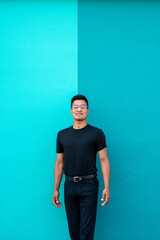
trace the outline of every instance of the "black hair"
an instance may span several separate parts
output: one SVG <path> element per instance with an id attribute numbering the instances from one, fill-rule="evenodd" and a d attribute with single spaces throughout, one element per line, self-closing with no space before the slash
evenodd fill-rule
<path id="1" fill-rule="evenodd" d="M 75 95 L 71 100 L 71 109 L 72 107 L 72 103 L 76 100 L 84 100 L 87 104 L 87 109 L 89 105 L 88 106 L 88 101 L 86 97 L 84 95 L 78 94 L 79 95 Z"/>

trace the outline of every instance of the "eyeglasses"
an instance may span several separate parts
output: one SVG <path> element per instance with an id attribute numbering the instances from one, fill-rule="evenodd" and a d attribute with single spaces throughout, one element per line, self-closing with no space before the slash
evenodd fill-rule
<path id="1" fill-rule="evenodd" d="M 79 106 L 81 107 L 79 108 L 83 109 L 87 109 L 87 105 L 83 105 L 85 104 Z M 79 105 L 73 105 L 73 109 L 78 109 Z"/>

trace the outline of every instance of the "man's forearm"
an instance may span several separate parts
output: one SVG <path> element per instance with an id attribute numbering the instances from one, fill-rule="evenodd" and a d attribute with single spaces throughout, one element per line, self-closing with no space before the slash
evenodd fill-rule
<path id="1" fill-rule="evenodd" d="M 56 162 L 54 170 L 54 191 L 59 191 L 60 184 L 62 179 L 63 173 L 63 164 L 58 164 L 60 163 Z"/>
<path id="2" fill-rule="evenodd" d="M 108 188 L 109 189 L 110 174 L 110 166 L 108 158 L 107 158 L 101 161 L 101 168 L 103 176 L 104 183 L 106 190 Z"/>

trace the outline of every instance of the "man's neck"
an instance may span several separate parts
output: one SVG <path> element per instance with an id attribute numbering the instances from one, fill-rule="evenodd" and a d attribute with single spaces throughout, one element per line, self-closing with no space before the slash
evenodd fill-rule
<path id="1" fill-rule="evenodd" d="M 73 128 L 76 129 L 80 129 L 86 126 L 87 124 L 87 122 L 82 123 L 80 122 L 76 122 L 75 124 L 74 122 Z"/>

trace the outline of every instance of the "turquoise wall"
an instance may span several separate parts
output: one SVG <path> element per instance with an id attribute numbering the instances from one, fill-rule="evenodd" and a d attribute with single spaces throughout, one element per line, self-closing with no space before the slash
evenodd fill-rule
<path id="1" fill-rule="evenodd" d="M 160 115 L 159 111 L 160 73 L 159 69 L 160 63 L 160 1 L 86 1 L 78 0 L 58 1 L 12 1 L 0 1 L 0 147 L 0 187 L 1 191 L 0 206 L 0 239 L 5 240 L 46 240 L 50 239 L 59 240 L 70 240 L 69 236 L 63 197 L 63 178 L 60 190 L 60 199 L 63 206 L 59 209 L 55 208 L 52 202 L 54 175 L 54 166 L 56 159 L 56 137 L 59 130 L 71 125 L 73 121 L 70 111 L 70 103 L 71 97 L 78 93 L 84 94 L 88 98 L 90 111 L 86 121 L 104 130 L 106 136 L 107 150 L 111 168 L 110 190 L 111 199 L 105 207 L 100 206 L 103 187 L 103 182 L 98 155 L 97 156 L 98 176 L 100 183 L 98 206 L 95 233 L 95 240 L 103 239 L 114 240 L 160 240 L 159 224 L 160 220 L 160 178 L 159 174 L 160 164 L 160 155 L 159 151 L 160 139 L 159 125 Z"/>
<path id="2" fill-rule="evenodd" d="M 60 209 L 56 209 L 52 202 L 54 175 L 54 166 L 56 158 L 56 138 L 58 130 L 67 126 L 72 122 L 72 117 L 70 113 L 70 98 L 77 93 L 77 1 L 0 1 L 0 110 L 0 187 L 1 191 L 0 206 L 0 240 L 45 240 L 53 239 L 58 240 L 69 239 L 68 228 L 65 213 L 64 206 Z M 60 196 L 63 204 L 63 186 L 60 189 Z"/>
<path id="3" fill-rule="evenodd" d="M 160 1 L 80 1 L 78 3 L 78 90 L 88 96 L 90 104 L 90 112 L 88 116 L 88 121 L 103 129 L 106 135 L 108 157 L 109 157 L 111 168 L 110 191 L 111 197 L 110 201 L 105 208 L 101 207 L 100 202 L 103 187 L 102 176 L 100 170 L 99 158 L 98 160 L 100 185 L 98 210 L 95 234 L 95 240 L 101 239 L 114 240 L 148 240 L 152 239 L 156 240 L 160 239 L 160 230 L 159 226 L 160 220 L 160 176 L 159 172 L 160 168 L 160 154 L 159 150 L 160 142 L 160 133 L 159 129 L 160 115 L 159 107 L 160 97 Z"/>

